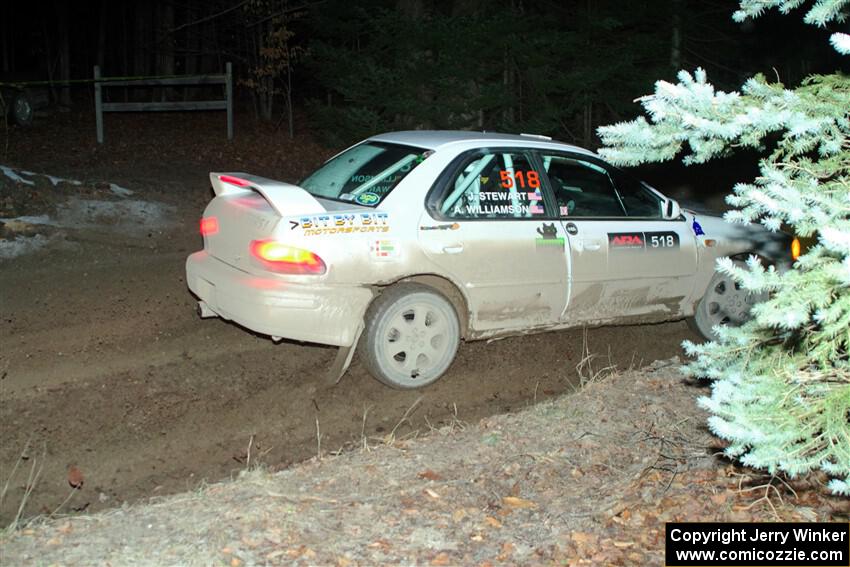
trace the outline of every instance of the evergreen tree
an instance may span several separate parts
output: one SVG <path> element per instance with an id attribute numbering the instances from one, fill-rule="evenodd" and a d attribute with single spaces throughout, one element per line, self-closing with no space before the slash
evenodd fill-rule
<path id="1" fill-rule="evenodd" d="M 701 344 L 685 343 L 686 353 L 696 358 L 685 369 L 690 374 L 714 379 L 711 396 L 699 400 L 712 414 L 708 425 L 719 436 L 729 441 L 726 453 L 747 465 L 793 476 L 819 469 L 834 477 L 828 485 L 834 492 L 850 496 L 850 137 L 850 78 L 841 73 L 810 77 L 794 90 L 757 76 L 747 81 L 739 92 L 721 92 L 708 83 L 705 72 L 698 68 L 695 73 L 679 72 L 678 83 L 657 82 L 654 94 L 640 98 L 648 116 L 598 129 L 606 148 L 600 153 L 622 166 L 671 159 L 684 150 L 684 163 L 701 163 L 741 147 L 773 147 L 771 154 L 760 162 L 760 176 L 752 183 L 739 183 L 727 200 L 735 209 L 726 214 L 727 221 L 743 223 L 759 222 L 772 231 L 789 226 L 799 237 L 816 236 L 816 243 L 784 274 L 751 256 L 747 268 L 740 268 L 727 258 L 718 261 L 718 269 L 733 276 L 745 289 L 770 292 L 770 299 L 753 308 L 753 319 L 739 328 L 718 328 L 718 341 Z M 806 11 L 805 22 L 823 26 L 846 19 L 849 0 L 818 0 Z M 738 21 L 758 16 L 766 9 L 777 8 L 784 14 L 801 5 L 803 0 L 742 0 L 733 17 Z M 850 36 L 836 32 L 829 40 L 839 53 L 850 55 Z"/>
<path id="2" fill-rule="evenodd" d="M 353 3 L 342 0 L 329 0 L 316 9 L 309 64 L 322 91 L 309 106 L 314 123 L 336 145 L 353 141 L 382 131 L 423 128 L 475 129 L 552 134 L 591 146 L 595 124 L 622 116 L 632 103 L 628 93 L 651 86 L 646 77 L 657 77 L 669 63 L 669 32 L 657 25 L 657 13 L 668 11 L 669 0 L 642 0 L 625 13 L 620 2 L 604 0 L 576 3 L 539 3 L 504 0 L 481 2 L 473 0 L 375 0 Z"/>

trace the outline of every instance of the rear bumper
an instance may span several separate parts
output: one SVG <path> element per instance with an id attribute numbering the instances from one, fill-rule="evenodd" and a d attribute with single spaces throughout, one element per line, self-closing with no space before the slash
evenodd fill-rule
<path id="1" fill-rule="evenodd" d="M 189 256 L 186 263 L 187 283 L 190 290 L 220 317 L 230 320 L 258 333 L 295 340 L 339 346 L 352 346 L 358 328 L 373 295 L 367 288 L 352 286 L 329 286 L 317 283 L 302 284 L 284 281 L 271 277 L 266 278 L 241 271 L 211 256 L 207 252 L 201 251 Z"/>

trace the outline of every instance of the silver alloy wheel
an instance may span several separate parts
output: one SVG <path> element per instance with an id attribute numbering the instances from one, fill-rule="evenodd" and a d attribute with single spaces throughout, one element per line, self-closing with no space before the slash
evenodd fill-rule
<path id="1" fill-rule="evenodd" d="M 406 389 L 422 387 L 436 381 L 448 368 L 454 359 L 458 347 L 460 334 L 458 320 L 454 308 L 446 298 L 434 290 L 418 284 L 403 284 L 381 294 L 367 316 L 366 351 L 364 361 L 372 374 L 381 381 L 391 386 Z"/>
<path id="2" fill-rule="evenodd" d="M 736 327 L 742 325 L 751 318 L 751 310 L 754 305 L 767 299 L 768 293 L 754 293 L 742 288 L 732 277 L 716 271 L 703 297 L 697 307 L 694 318 L 696 330 L 707 339 L 716 340 L 717 336 L 713 329 L 714 326 L 725 325 Z M 741 267 L 746 264 L 741 261 L 734 261 L 737 266 Z"/>

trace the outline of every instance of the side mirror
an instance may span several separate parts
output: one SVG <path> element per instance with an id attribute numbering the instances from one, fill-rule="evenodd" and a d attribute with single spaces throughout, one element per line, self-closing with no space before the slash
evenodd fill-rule
<path id="1" fill-rule="evenodd" d="M 663 210 L 662 217 L 666 220 L 671 220 L 678 219 L 681 214 L 681 210 L 680 206 L 677 201 L 672 199 L 668 199 L 662 203 Z"/>

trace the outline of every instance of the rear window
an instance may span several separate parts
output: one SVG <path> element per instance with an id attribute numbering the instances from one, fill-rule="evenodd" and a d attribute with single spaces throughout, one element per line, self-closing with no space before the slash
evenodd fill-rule
<path id="1" fill-rule="evenodd" d="M 376 142 L 365 142 L 354 147 L 333 158 L 300 182 L 300 186 L 316 197 L 355 203 L 365 206 L 373 207 L 378 205 L 398 184 L 402 179 L 429 155 L 430 151 L 409 146 Z"/>

